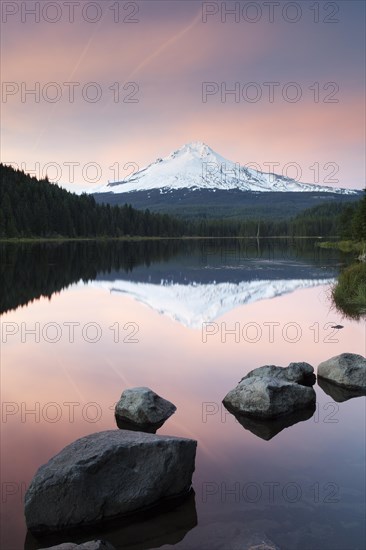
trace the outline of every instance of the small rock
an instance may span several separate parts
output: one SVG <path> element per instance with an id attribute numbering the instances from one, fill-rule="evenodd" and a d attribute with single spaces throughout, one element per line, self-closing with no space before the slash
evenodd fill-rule
<path id="1" fill-rule="evenodd" d="M 237 414 L 245 414 L 263 418 L 273 418 L 282 415 L 288 414 L 300 409 L 309 408 L 313 408 L 316 401 L 315 391 L 312 388 L 298 384 L 270 378 L 258 378 L 255 377 L 246 379 L 239 383 L 237 387 L 230 391 L 224 398 L 223 403 L 228 410 Z"/>
<path id="2" fill-rule="evenodd" d="M 325 379 L 334 384 L 336 384 L 345 388 L 363 391 L 366 391 L 366 359 L 360 355 L 349 353 L 344 353 L 331 358 L 321 363 L 318 367 L 318 377 Z"/>
<path id="3" fill-rule="evenodd" d="M 25 513 L 27 528 L 34 533 L 45 533 L 73 527 L 84 527 L 109 519 L 133 513 L 158 504 L 170 498 L 188 494 L 195 465 L 196 441 L 169 436 L 162 436 L 122 430 L 112 430 L 92 434 L 77 440 L 66 447 L 46 464 L 40 467 L 32 481 L 25 495 Z"/>
<path id="4" fill-rule="evenodd" d="M 273 365 L 268 365 L 255 369 L 242 378 L 238 385 L 226 395 L 223 401 L 224 406 L 235 415 L 248 415 L 260 418 L 275 418 L 282 415 L 293 413 L 298 410 L 309 408 L 313 409 L 316 401 L 315 391 L 304 384 L 308 383 L 312 384 L 315 380 L 312 366 L 307 363 L 292 363 L 286 368 Z"/>
<path id="5" fill-rule="evenodd" d="M 115 408 L 115 414 L 118 427 L 124 429 L 128 429 L 148 432 L 153 433 L 176 411 L 175 405 L 159 396 L 149 388 L 145 387 L 138 387 L 125 390 Z"/>

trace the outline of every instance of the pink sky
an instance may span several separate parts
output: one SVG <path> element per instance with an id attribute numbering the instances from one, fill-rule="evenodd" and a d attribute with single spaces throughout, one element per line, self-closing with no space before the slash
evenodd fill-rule
<path id="1" fill-rule="evenodd" d="M 95 187 L 113 179 L 117 162 L 121 180 L 129 173 L 123 168 L 127 162 L 135 162 L 140 168 L 189 141 L 203 141 L 226 158 L 244 164 L 257 163 L 264 172 L 268 163 L 279 163 L 275 171 L 284 174 L 287 163 L 293 163 L 300 167 L 301 181 L 362 189 L 364 185 L 364 103 L 363 4 L 358 2 L 340 2 L 339 21 L 333 24 L 313 23 L 314 14 L 304 8 L 301 19 L 292 25 L 279 15 L 270 24 L 265 11 L 257 24 L 229 19 L 221 23 L 220 13 L 202 22 L 202 3 L 196 2 L 140 2 L 136 23 L 113 23 L 112 2 L 103 2 L 103 17 L 95 24 L 84 21 L 77 9 L 74 23 L 69 23 L 64 12 L 60 21 L 52 24 L 42 19 L 35 24 L 29 16 L 23 24 L 20 13 L 8 17 L 2 26 L 2 162 L 21 165 L 40 176 L 45 175 L 48 163 L 56 163 L 60 168 L 48 167 L 49 178 L 78 189 Z M 237 84 L 243 94 L 237 104 L 232 94 L 223 103 L 219 93 L 202 101 L 203 82 L 214 82 L 228 90 Z M 94 103 L 82 97 L 81 90 L 90 82 L 97 83 L 102 98 Z M 290 82 L 294 82 L 303 95 L 298 102 L 292 103 L 284 99 L 282 92 Z M 256 104 L 246 100 L 245 86 L 252 81 L 263 96 Z M 22 90 L 34 88 L 38 82 L 40 87 L 39 103 L 32 95 L 22 96 Z M 62 95 L 60 101 L 53 103 L 43 97 L 42 92 L 52 98 L 57 88 L 49 83 L 55 83 Z M 117 82 L 121 84 L 120 102 L 114 102 L 114 92 L 108 88 Z M 64 82 L 76 82 L 74 103 L 69 102 L 69 89 Z M 276 82 L 274 101 L 269 102 L 267 82 Z M 319 102 L 314 101 L 314 82 L 319 82 Z M 332 91 L 336 103 L 323 102 Z M 76 163 L 73 179 L 67 163 Z M 86 170 L 87 163 L 95 163 L 101 168 Z M 96 89 L 90 86 L 86 91 L 90 100 Z M 138 102 L 122 102 L 135 91 L 130 97 Z M 288 176 L 297 176 L 295 169 L 290 169 Z M 249 100 L 254 88 L 248 89 Z M 133 83 L 124 91 L 123 85 Z"/>

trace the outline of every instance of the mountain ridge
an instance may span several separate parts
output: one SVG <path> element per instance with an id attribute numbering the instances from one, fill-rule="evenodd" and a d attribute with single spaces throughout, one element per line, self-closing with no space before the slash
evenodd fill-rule
<path id="1" fill-rule="evenodd" d="M 288 177 L 272 173 L 265 173 L 226 159 L 202 142 L 197 141 L 188 143 L 177 149 L 164 158 L 158 158 L 153 162 L 119 182 L 112 182 L 93 190 L 93 194 L 103 194 L 107 193 L 118 194 L 124 194 L 159 190 L 161 194 L 182 190 L 193 192 L 198 190 L 221 191 L 238 190 L 244 192 L 262 193 L 271 192 L 313 192 L 330 193 L 342 195 L 357 195 L 357 190 L 305 183 L 300 182 Z"/>

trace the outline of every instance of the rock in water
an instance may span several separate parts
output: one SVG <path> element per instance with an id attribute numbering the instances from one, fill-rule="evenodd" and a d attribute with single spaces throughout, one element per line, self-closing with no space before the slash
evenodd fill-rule
<path id="1" fill-rule="evenodd" d="M 285 382 L 280 380 L 268 378 L 259 378 L 253 377 L 242 381 L 232 390 L 225 397 L 223 402 L 227 409 L 237 414 L 245 414 L 263 418 L 272 418 L 291 413 L 297 410 L 315 406 L 316 398 L 313 388 L 294 383 Z"/>
<path id="2" fill-rule="evenodd" d="M 120 399 L 115 408 L 115 413 L 117 425 L 122 428 L 145 431 L 154 433 L 176 410 L 175 405 L 159 396 L 149 388 L 145 387 L 138 387 L 125 390 L 122 394 Z"/>
<path id="3" fill-rule="evenodd" d="M 59 530 L 72 527 L 81 527 L 135 512 L 157 504 L 167 498 L 188 494 L 195 465 L 196 441 L 169 436 L 162 436 L 122 430 L 112 430 L 89 435 L 70 444 L 37 471 L 25 495 L 25 515 L 28 528 L 31 532 L 36 533 Z"/>
<path id="4" fill-rule="evenodd" d="M 83 543 L 79 545 L 74 543 L 65 543 L 58 545 L 50 547 L 45 548 L 42 550 L 115 550 L 115 547 L 107 542 L 99 540 L 93 540 L 95 541 L 90 541 Z"/>
<path id="5" fill-rule="evenodd" d="M 307 384 L 311 382 L 315 383 L 314 368 L 309 364 L 305 362 L 300 362 L 296 363 L 290 363 L 288 367 L 283 367 L 272 365 L 266 365 L 255 369 L 249 372 L 246 376 L 242 378 L 240 382 L 248 378 L 255 377 L 267 377 L 290 382 L 303 383 Z"/>
<path id="6" fill-rule="evenodd" d="M 366 359 L 360 355 L 349 353 L 344 353 L 331 358 L 321 363 L 318 367 L 318 376 L 345 388 L 363 391 L 366 391 Z"/>
<path id="7" fill-rule="evenodd" d="M 176 501 L 169 499 L 158 509 L 145 510 L 133 518 L 127 517 L 109 521 L 103 524 L 97 524 L 92 528 L 77 530 L 56 532 L 52 532 L 48 534 L 34 535 L 28 530 L 23 550 L 37 550 L 45 547 L 49 548 L 66 542 L 80 545 L 86 541 L 102 539 L 106 541 L 117 550 L 127 549 L 142 550 L 148 550 L 153 547 L 159 547 L 169 545 L 169 548 L 183 541 L 189 532 L 197 526 L 197 516 L 195 504 L 195 495 L 192 489 L 187 496 Z"/>
<path id="8" fill-rule="evenodd" d="M 211 521 L 211 523 L 205 522 L 203 525 L 199 524 L 196 529 L 191 531 L 186 537 L 184 541 L 184 550 L 280 550 L 279 546 L 269 539 L 265 533 L 250 528 L 245 521 L 241 521 L 235 520 L 231 517 L 224 517 L 220 520 Z M 264 520 L 262 523 L 267 524 Z"/>
<path id="9" fill-rule="evenodd" d="M 286 368 L 270 365 L 255 369 L 242 378 L 238 385 L 225 396 L 223 403 L 230 412 L 239 415 L 248 415 L 260 418 L 275 418 L 282 415 L 293 413 L 298 410 L 315 407 L 316 395 L 314 389 L 303 384 L 314 381 L 313 367 L 306 363 L 292 363 Z"/>

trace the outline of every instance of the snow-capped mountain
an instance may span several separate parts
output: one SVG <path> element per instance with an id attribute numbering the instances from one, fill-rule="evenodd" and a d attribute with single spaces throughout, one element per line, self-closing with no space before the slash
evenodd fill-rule
<path id="1" fill-rule="evenodd" d="M 193 142 L 183 146 L 164 158 L 159 158 L 153 163 L 131 175 L 125 181 L 110 183 L 95 190 L 94 193 L 110 193 L 117 194 L 159 190 L 161 194 L 181 190 L 217 190 L 221 191 L 236 190 L 250 192 L 325 192 L 352 195 L 357 193 L 353 190 L 301 183 L 290 178 L 274 174 L 261 172 L 228 160 L 212 150 L 209 146 L 201 142 Z"/>
<path id="2" fill-rule="evenodd" d="M 289 279 L 244 281 L 237 283 L 225 282 L 221 283 L 201 284 L 192 283 L 184 285 L 163 281 L 159 284 L 155 284 L 125 280 L 107 281 L 94 281 L 90 284 L 94 287 L 103 288 L 112 293 L 120 293 L 133 299 L 151 308 L 160 314 L 165 315 L 191 329 L 201 329 L 202 323 L 215 321 L 226 313 L 240 306 L 262 300 L 274 298 L 301 289 L 316 287 L 322 285 L 328 285 L 334 282 L 335 278 L 326 278 L 322 279 Z"/>

